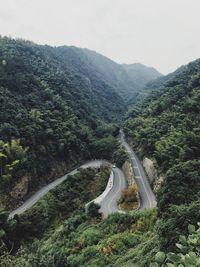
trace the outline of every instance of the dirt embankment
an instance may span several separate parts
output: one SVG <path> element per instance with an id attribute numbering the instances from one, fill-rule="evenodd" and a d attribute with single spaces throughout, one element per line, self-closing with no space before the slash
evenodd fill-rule
<path id="1" fill-rule="evenodd" d="M 120 201 L 120 206 L 123 210 L 127 210 L 129 211 L 138 209 L 140 205 L 140 202 L 138 188 L 135 182 L 135 176 L 131 164 L 128 160 L 123 164 L 122 169 L 127 179 L 128 184 L 128 188 L 123 190 L 122 193 Z"/>

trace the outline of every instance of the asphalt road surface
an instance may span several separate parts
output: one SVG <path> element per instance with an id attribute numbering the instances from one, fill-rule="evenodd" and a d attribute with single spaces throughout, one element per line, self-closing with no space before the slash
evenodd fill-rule
<path id="1" fill-rule="evenodd" d="M 139 190 L 140 202 L 140 206 L 139 210 L 141 210 L 147 208 L 152 208 L 156 206 L 156 203 L 155 196 L 151 188 L 147 177 L 141 164 L 139 159 L 130 146 L 126 141 L 125 138 L 123 131 L 121 129 L 120 133 L 120 137 L 122 145 L 124 146 L 130 158 L 133 169 L 135 175 L 135 179 Z"/>
<path id="2" fill-rule="evenodd" d="M 138 158 L 131 148 L 125 140 L 124 134 L 121 130 L 121 141 L 129 155 L 131 160 L 133 169 L 135 174 L 135 178 L 139 189 L 140 201 L 140 209 L 151 208 L 156 206 L 155 196 L 150 186 L 142 166 Z M 103 213 L 103 217 L 107 217 L 110 213 L 119 212 L 118 206 L 118 202 L 120 198 L 122 190 L 127 187 L 126 179 L 122 171 L 117 168 L 113 168 L 113 172 L 114 176 L 113 181 L 113 186 L 107 195 L 102 199 L 100 203 L 101 207 L 100 211 Z M 39 190 L 32 196 L 24 202 L 24 204 L 10 213 L 9 218 L 12 218 L 16 214 L 20 214 L 24 212 L 31 207 L 42 197 L 48 192 L 56 186 L 63 182 L 70 175 L 77 173 L 78 169 L 76 169 L 71 172 L 59 178 L 47 185 L 43 187 Z M 102 160 L 96 160 L 83 164 L 80 168 L 96 167 L 94 168 L 100 167 L 101 163 L 109 162 Z"/>
<path id="3" fill-rule="evenodd" d="M 39 190 L 22 204 L 21 206 L 13 211 L 9 214 L 9 218 L 11 218 L 16 214 L 20 214 L 24 212 L 31 207 L 42 197 L 48 192 L 56 186 L 63 182 L 68 176 L 77 173 L 78 169 L 76 169 L 71 172 L 59 178 L 54 181 L 43 187 Z M 79 168 L 83 168 L 94 167 L 96 168 L 100 167 L 100 165 L 107 161 L 99 160 L 95 160 L 84 164 Z"/>
<path id="4" fill-rule="evenodd" d="M 118 168 L 112 168 L 114 177 L 113 182 L 113 186 L 109 192 L 102 200 L 100 203 L 101 209 L 100 207 L 100 212 L 102 212 L 104 218 L 105 218 L 110 214 L 117 212 L 119 212 L 118 206 L 118 202 L 121 196 L 121 191 L 127 187 L 127 184 L 126 179 L 122 171 Z"/>

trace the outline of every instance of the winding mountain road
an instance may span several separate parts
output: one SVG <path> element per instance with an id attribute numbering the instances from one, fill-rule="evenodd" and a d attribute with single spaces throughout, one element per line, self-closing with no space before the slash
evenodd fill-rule
<path id="1" fill-rule="evenodd" d="M 139 190 L 140 202 L 140 206 L 139 210 L 141 210 L 147 208 L 152 208 L 156 206 L 156 203 L 155 196 L 150 186 L 149 182 L 142 166 L 139 159 L 130 146 L 126 141 L 125 138 L 123 131 L 121 129 L 120 134 L 120 139 L 122 144 L 126 150 L 130 158 L 132 166 L 135 176 L 135 180 Z"/>
<path id="2" fill-rule="evenodd" d="M 114 178 L 113 181 L 113 185 L 111 189 L 107 195 L 103 198 L 99 204 L 100 204 L 101 208 L 100 207 L 100 212 L 102 212 L 104 218 L 105 218 L 110 214 L 116 212 L 120 212 L 119 208 L 118 207 L 118 202 L 121 196 L 121 191 L 127 187 L 127 182 L 123 172 L 118 168 L 117 169 L 116 167 L 112 169 Z"/>
<path id="3" fill-rule="evenodd" d="M 136 182 L 138 186 L 139 190 L 140 198 L 140 210 L 147 208 L 151 208 L 156 206 L 155 196 L 150 186 L 142 166 L 138 158 L 126 141 L 124 135 L 123 131 L 120 131 L 120 137 L 122 145 L 124 146 L 130 157 L 135 175 Z M 113 179 L 111 188 L 108 191 L 101 199 L 99 203 L 101 207 L 100 210 L 103 214 L 104 219 L 110 214 L 115 212 L 119 212 L 118 205 L 118 201 L 120 198 L 122 190 L 127 187 L 127 182 L 123 172 L 118 168 L 112 168 L 113 174 Z M 84 164 L 78 168 L 59 178 L 38 190 L 35 194 L 28 199 L 18 208 L 13 211 L 9 214 L 9 218 L 13 218 L 15 214 L 20 214 L 24 212 L 28 209 L 32 207 L 36 202 L 48 192 L 55 187 L 67 179 L 68 176 L 77 173 L 79 168 L 84 168 L 93 167 L 98 168 L 103 163 L 107 163 L 111 165 L 112 164 L 108 162 L 103 160 L 94 160 Z"/>
<path id="4" fill-rule="evenodd" d="M 28 209 L 32 207 L 36 202 L 48 192 L 55 187 L 61 183 L 65 180 L 66 180 L 69 175 L 73 175 L 77 173 L 79 168 L 86 168 L 91 167 L 98 168 L 103 163 L 108 163 L 107 161 L 101 160 L 95 160 L 84 164 L 78 168 L 59 178 L 45 186 L 40 189 L 33 195 L 28 199 L 18 208 L 13 211 L 9 214 L 9 218 L 13 218 L 15 214 L 20 214 L 24 212 Z"/>

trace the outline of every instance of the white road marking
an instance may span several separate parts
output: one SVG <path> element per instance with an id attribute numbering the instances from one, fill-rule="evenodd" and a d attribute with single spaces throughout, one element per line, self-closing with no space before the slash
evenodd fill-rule
<path id="1" fill-rule="evenodd" d="M 149 204 L 149 207 L 153 206 L 151 204 L 151 202 L 148 194 L 148 190 L 147 192 L 146 186 L 142 178 L 141 172 L 136 159 L 137 158 L 133 157 L 130 158 L 135 160 L 135 163 L 132 159 L 133 164 L 135 164 L 137 165 L 133 167 L 139 168 L 138 169 L 140 176 L 137 177 L 141 177 L 142 184 L 143 184 L 144 189 L 146 193 Z M 125 146 L 127 150 L 127 152 L 131 152 L 130 147 L 129 149 L 127 145 Z M 140 178 L 136 178 L 136 179 L 140 179 Z"/>
<path id="2" fill-rule="evenodd" d="M 121 190 L 121 181 L 120 176 L 118 176 L 118 174 L 116 175 L 119 177 L 119 187 L 118 191 L 114 194 L 108 205 L 108 209 L 110 212 L 111 213 L 112 213 L 111 204 L 116 195 L 118 195 L 118 194 Z M 114 176 L 114 180 L 115 182 L 115 177 L 117 176 Z"/>
<path id="3" fill-rule="evenodd" d="M 143 185 L 147 196 L 150 207 L 152 206 L 151 203 L 148 193 L 148 191 L 147 190 L 144 182 L 142 178 L 141 180 Z M 140 176 L 142 177 L 140 169 L 136 160 L 136 165 L 137 165 Z"/>

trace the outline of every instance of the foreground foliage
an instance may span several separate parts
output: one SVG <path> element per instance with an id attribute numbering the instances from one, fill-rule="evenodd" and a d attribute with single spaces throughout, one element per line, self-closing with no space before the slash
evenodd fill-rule
<path id="1" fill-rule="evenodd" d="M 175 253 L 171 252 L 166 254 L 163 252 L 159 252 L 155 255 L 155 259 L 157 261 L 153 263 L 149 266 L 151 267 L 165 267 L 163 266 L 169 267 L 173 267 L 177 266 L 182 267 L 187 267 L 200 266 L 200 227 L 196 230 L 194 226 L 190 224 L 188 227 L 189 232 L 189 236 L 187 237 L 183 235 L 179 235 L 179 241 L 176 245 L 179 251 L 179 253 Z M 199 222 L 197 226 L 200 226 Z"/>
<path id="2" fill-rule="evenodd" d="M 102 221 L 101 216 L 98 211 L 99 207 L 93 204 L 85 209 L 85 204 L 98 195 L 104 190 L 110 173 L 108 167 L 102 166 L 99 172 L 91 168 L 82 170 L 74 176 L 68 177 L 66 181 L 52 190 L 30 209 L 26 211 L 23 215 L 16 216 L 11 220 L 7 220 L 8 214 L 2 211 L 0 214 L 0 231 L 1 235 L 0 239 L 1 243 L 0 256 L 1 262 L 0 266 L 17 267 L 46 266 L 50 267 L 71 266 L 126 266 L 134 263 L 138 266 L 144 266 L 152 261 L 155 254 L 159 249 L 159 241 L 154 228 L 156 217 L 156 211 L 152 210 L 144 211 L 140 213 L 120 214 L 116 213 Z"/>
<path id="3" fill-rule="evenodd" d="M 64 221 L 61 225 L 43 239 L 34 241 L 32 245 L 23 246 L 16 257 L 12 261 L 13 266 L 44 266 L 42 267 L 75 266 L 128 266 L 128 264 L 132 266 L 144 266 L 153 260 L 154 251 L 158 251 L 158 239 L 152 231 L 155 218 L 155 212 L 150 211 L 139 214 L 134 213 L 131 215 L 115 214 L 100 222 L 92 216 L 80 210 L 74 214 L 69 219 Z"/>
<path id="4" fill-rule="evenodd" d="M 60 225 L 63 220 L 70 217 L 77 210 L 85 210 L 85 204 L 98 196 L 105 189 L 110 174 L 110 170 L 108 166 L 102 166 L 99 171 L 91 168 L 85 169 L 80 169 L 78 173 L 72 176 L 68 176 L 64 182 L 48 193 L 42 198 L 30 209 L 21 215 L 15 215 L 13 219 L 8 219 L 8 213 L 2 210 L 0 213 L 0 243 L 1 241 L 0 254 L 2 257 L 6 257 L 9 251 L 11 253 L 18 250 L 22 243 L 27 243 L 32 242 L 34 238 L 42 238 L 45 234 L 49 234 L 54 229 Z M 98 220 L 102 217 L 100 216 Z"/>

